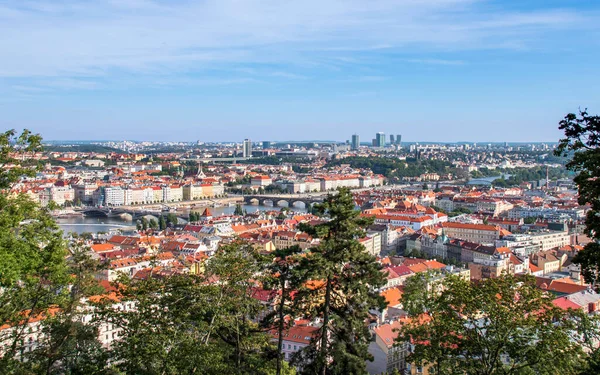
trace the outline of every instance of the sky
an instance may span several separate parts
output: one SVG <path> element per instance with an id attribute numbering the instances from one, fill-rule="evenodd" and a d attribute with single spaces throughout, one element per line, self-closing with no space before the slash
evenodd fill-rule
<path id="1" fill-rule="evenodd" d="M 404 141 L 553 142 L 562 137 L 556 125 L 565 114 L 587 107 L 591 113 L 600 113 L 600 0 L 249 0 L 0 0 L 0 130 L 28 128 L 49 140 L 90 140 L 217 141 L 346 140 L 356 133 L 367 143 L 379 132 L 402 135 Z"/>

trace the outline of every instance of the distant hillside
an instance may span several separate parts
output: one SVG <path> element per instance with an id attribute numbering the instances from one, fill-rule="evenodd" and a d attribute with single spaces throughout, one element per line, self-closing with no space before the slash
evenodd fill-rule
<path id="1" fill-rule="evenodd" d="M 44 148 L 45 151 L 56 152 L 86 152 L 103 153 L 118 152 L 122 152 L 124 151 L 114 148 L 100 145 L 90 144 L 82 144 L 80 145 L 45 145 Z"/>

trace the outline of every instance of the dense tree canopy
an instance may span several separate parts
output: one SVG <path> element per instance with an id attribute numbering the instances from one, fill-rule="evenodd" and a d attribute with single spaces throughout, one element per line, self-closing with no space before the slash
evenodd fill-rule
<path id="1" fill-rule="evenodd" d="M 583 251 L 579 252 L 574 261 L 582 265 L 582 272 L 587 281 L 597 286 L 600 278 L 600 237 L 600 116 L 591 116 L 584 110 L 577 115 L 572 113 L 568 114 L 559 124 L 559 129 L 564 131 L 565 138 L 561 139 L 555 154 L 566 156 L 572 153 L 572 157 L 566 166 L 578 174 L 573 180 L 578 185 L 579 195 L 579 204 L 584 205 L 589 204 L 592 208 L 587 212 L 585 233 L 595 240 L 586 245 Z"/>
<path id="2" fill-rule="evenodd" d="M 417 364 L 431 366 L 430 374 L 479 374 L 483 375 L 502 374 L 576 374 L 583 365 L 582 360 L 584 356 L 580 345 L 571 337 L 576 331 L 576 314 L 559 309 L 552 304 L 553 297 L 536 287 L 534 280 L 530 277 L 518 278 L 506 275 L 499 278 L 483 280 L 477 284 L 452 276 L 438 282 L 432 277 L 412 277 L 407 283 L 402 301 L 412 320 L 401 327 L 398 343 L 410 342 L 414 348 L 409 360 Z"/>
<path id="3" fill-rule="evenodd" d="M 17 364 L 14 360 L 19 354 L 25 333 L 26 322 L 29 318 L 46 313 L 52 306 L 64 303 L 69 295 L 65 287 L 71 279 L 66 261 L 67 250 L 60 231 L 46 209 L 41 208 L 26 195 L 10 193 L 9 189 L 23 177 L 33 175 L 38 165 L 27 158 L 40 149 L 41 138 L 25 130 L 19 137 L 13 130 L 0 134 L 0 297 L 0 324 L 7 323 L 14 326 L 7 341 L 10 343 L 0 359 L 0 368 L 11 369 Z"/>

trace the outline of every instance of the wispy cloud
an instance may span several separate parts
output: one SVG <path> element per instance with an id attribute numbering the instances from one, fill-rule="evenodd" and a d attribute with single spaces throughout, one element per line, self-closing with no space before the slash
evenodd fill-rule
<path id="1" fill-rule="evenodd" d="M 437 59 L 403 59 L 401 60 L 410 63 L 420 64 L 435 65 L 447 65 L 452 66 L 465 65 L 465 61 L 461 60 L 457 60 Z"/>
<path id="2" fill-rule="evenodd" d="M 303 75 L 286 72 L 279 71 L 275 71 L 277 72 L 270 73 L 271 76 L 295 80 L 300 80 L 307 79 L 307 77 Z"/>
<path id="3" fill-rule="evenodd" d="M 360 0 L 308 0 L 298 1 L 260 0 L 206 0 L 201 2 L 142 0 L 55 1 L 51 0 L 0 1 L 0 77 L 62 79 L 46 85 L 60 89 L 84 89 L 94 87 L 94 79 L 120 74 L 159 75 L 166 73 L 186 73 L 214 67 L 238 69 L 240 64 L 258 64 L 273 70 L 265 75 L 286 79 L 303 79 L 307 76 L 284 68 L 291 66 L 329 66 L 336 70 L 339 63 L 351 64 L 361 58 L 355 54 L 387 52 L 421 55 L 403 60 L 412 63 L 447 65 L 463 65 L 463 61 L 428 57 L 435 52 L 498 48 L 526 48 L 540 43 L 549 33 L 580 25 L 593 25 L 592 15 L 586 15 L 574 10 L 544 10 L 524 12 L 491 10 L 485 7 L 485 2 L 476 0 L 382 0 L 375 2 Z"/>

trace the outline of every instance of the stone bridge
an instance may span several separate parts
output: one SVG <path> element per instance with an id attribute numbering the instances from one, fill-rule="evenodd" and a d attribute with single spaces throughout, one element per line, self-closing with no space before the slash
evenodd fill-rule
<path id="1" fill-rule="evenodd" d="M 264 205 L 267 201 L 271 202 L 274 207 L 280 206 L 280 202 L 286 202 L 289 208 L 294 207 L 295 203 L 302 202 L 305 206 L 311 205 L 315 203 L 323 203 L 323 196 L 300 196 L 278 195 L 244 195 L 244 204 L 253 204 Z"/>
<path id="2" fill-rule="evenodd" d="M 144 216 L 150 215 L 158 218 L 162 215 L 166 216 L 169 212 L 161 212 L 154 210 L 137 210 L 125 209 L 117 207 L 92 207 L 78 211 L 85 216 L 90 217 L 119 217 L 124 214 L 128 214 L 132 216 L 133 220 L 135 220 Z M 175 213 L 180 219 L 184 219 L 187 221 L 188 217 L 183 217 L 179 214 Z"/>

